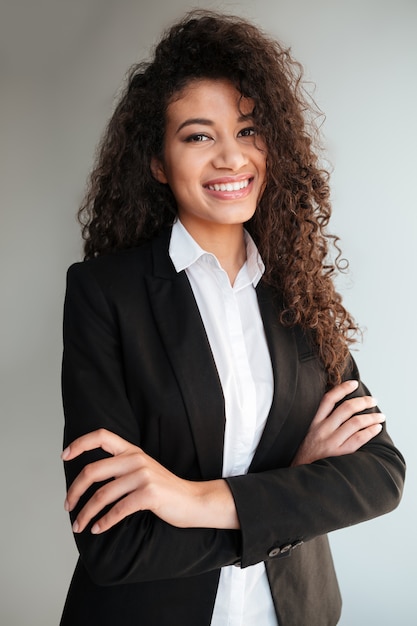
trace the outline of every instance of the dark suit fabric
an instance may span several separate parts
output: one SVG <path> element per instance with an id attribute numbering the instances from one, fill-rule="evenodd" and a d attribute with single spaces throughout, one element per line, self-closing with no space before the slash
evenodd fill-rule
<path id="1" fill-rule="evenodd" d="M 261 282 L 256 290 L 274 370 L 275 393 L 268 420 L 248 475 L 228 479 L 236 504 L 242 530 L 178 529 L 167 524 L 148 511 L 135 513 L 104 534 L 95 536 L 87 531 L 75 536 L 80 554 L 61 621 L 62 626 L 132 626 L 209 626 L 221 567 L 232 564 L 244 567 L 265 560 L 280 626 L 334 626 L 340 615 L 340 597 L 326 535 L 329 531 L 366 520 L 395 508 L 401 496 L 405 464 L 385 430 L 357 453 L 290 469 L 289 465 L 312 420 L 325 389 L 325 373 L 306 336 L 298 328 L 286 329 L 278 323 L 279 302 Z M 181 477 L 197 481 L 221 477 L 225 417 L 222 390 L 201 318 L 185 272 L 176 273 L 168 254 L 170 230 L 140 247 L 74 265 L 69 269 L 64 321 L 63 394 L 66 421 L 64 444 L 85 433 L 103 427 L 142 447 L 146 452 Z M 66 464 L 68 486 L 86 463 L 107 456 L 99 449 Z M 359 377 L 353 360 L 344 377 Z M 361 383 L 355 395 L 369 393 Z"/>

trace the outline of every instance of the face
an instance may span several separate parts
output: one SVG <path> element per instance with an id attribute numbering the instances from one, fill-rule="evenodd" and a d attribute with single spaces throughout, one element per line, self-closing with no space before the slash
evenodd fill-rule
<path id="1" fill-rule="evenodd" d="M 254 105 L 251 99 L 243 98 L 230 82 L 223 80 L 200 80 L 191 83 L 180 93 L 180 97 L 169 104 L 167 111 L 163 160 L 152 159 L 152 173 L 158 181 L 169 185 L 176 199 L 179 217 L 184 225 L 194 236 L 203 230 L 222 227 L 239 226 L 251 218 L 255 211 L 265 185 L 266 167 L 266 152 L 261 137 L 257 136 L 251 117 Z"/>

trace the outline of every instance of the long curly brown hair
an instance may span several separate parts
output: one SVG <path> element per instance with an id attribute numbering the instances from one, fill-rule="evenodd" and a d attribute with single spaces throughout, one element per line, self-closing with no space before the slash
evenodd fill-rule
<path id="1" fill-rule="evenodd" d="M 103 136 L 85 198 L 78 214 L 83 227 L 86 259 L 138 244 L 153 237 L 164 227 L 173 223 L 176 215 L 176 201 L 169 187 L 156 181 L 150 167 L 152 157 L 162 158 L 167 106 L 190 81 L 205 78 L 230 80 L 242 95 L 255 101 L 254 122 L 267 147 L 267 178 L 266 187 L 254 216 L 246 225 L 257 245 L 266 267 L 264 279 L 283 296 L 284 305 L 280 322 L 290 326 L 297 324 L 310 332 L 327 373 L 329 385 L 340 382 L 348 354 L 348 348 L 359 328 L 344 307 L 333 283 L 335 273 L 340 270 L 338 238 L 326 232 L 331 212 L 327 171 L 320 166 L 316 127 L 317 109 L 302 87 L 302 66 L 291 58 L 290 51 L 248 21 L 234 16 L 199 10 L 190 13 L 164 33 L 151 61 L 139 63 L 131 68 L 125 89 Z M 330 244 L 334 244 L 335 260 L 330 258 Z"/>

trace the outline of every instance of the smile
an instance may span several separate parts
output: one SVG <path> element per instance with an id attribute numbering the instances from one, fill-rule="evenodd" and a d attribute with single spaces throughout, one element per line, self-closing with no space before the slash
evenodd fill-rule
<path id="1" fill-rule="evenodd" d="M 224 183 L 218 184 L 208 185 L 207 188 L 212 191 L 217 191 L 228 192 L 237 191 L 247 188 L 250 182 L 250 179 L 246 179 L 241 181 Z"/>

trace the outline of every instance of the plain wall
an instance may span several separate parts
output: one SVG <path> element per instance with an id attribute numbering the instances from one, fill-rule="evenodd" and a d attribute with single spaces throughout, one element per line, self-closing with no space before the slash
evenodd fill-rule
<path id="1" fill-rule="evenodd" d="M 361 325 L 368 329 L 355 355 L 364 378 L 388 417 L 388 429 L 409 463 L 405 496 L 399 508 L 390 515 L 332 534 L 331 540 L 344 601 L 343 626 L 361 626 L 367 624 L 413 626 L 417 623 L 415 603 L 416 549 L 413 539 L 417 522 L 415 488 L 417 469 L 413 442 L 417 434 L 414 397 L 416 340 L 415 317 L 417 207 L 415 190 L 417 9 L 416 0 L 263 0 L 219 3 L 152 0 L 75 0 L 71 2 L 18 0 L 1 3 L 0 56 L 0 193 L 1 197 L 0 262 L 0 388 L 0 492 L 1 496 L 0 623 L 5 626 L 56 626 L 76 559 L 76 552 L 63 504 L 65 493 L 60 455 L 63 421 L 60 397 L 61 326 L 66 267 L 81 256 L 81 242 L 75 217 L 96 145 L 128 66 L 145 56 L 164 26 L 193 6 L 221 8 L 250 18 L 292 47 L 293 54 L 304 64 L 307 78 L 316 84 L 315 99 L 326 115 L 323 130 L 334 171 L 332 182 L 334 210 L 332 230 L 339 234 L 344 254 L 350 261 L 350 273 L 338 282 L 346 303 Z M 73 39 L 68 39 L 68 28 L 77 26 Z"/>

